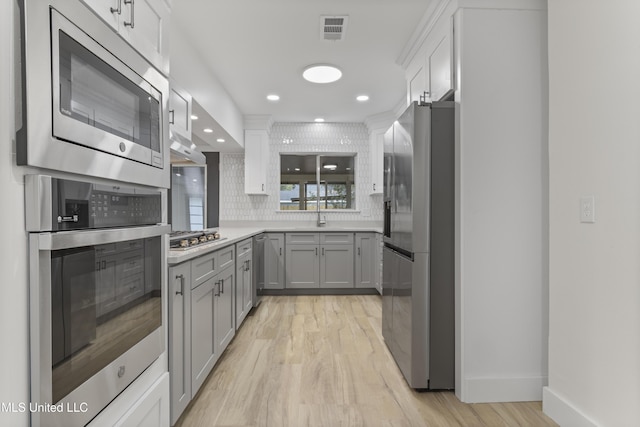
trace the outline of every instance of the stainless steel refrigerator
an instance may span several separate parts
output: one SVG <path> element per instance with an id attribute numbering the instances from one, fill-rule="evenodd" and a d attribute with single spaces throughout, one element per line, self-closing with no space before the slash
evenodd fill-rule
<path id="1" fill-rule="evenodd" d="M 452 389 L 454 385 L 454 131 L 455 109 L 453 102 L 439 102 L 423 105 L 413 102 L 387 132 L 384 139 L 384 224 L 382 321 L 383 337 L 408 384 L 415 389 Z"/>

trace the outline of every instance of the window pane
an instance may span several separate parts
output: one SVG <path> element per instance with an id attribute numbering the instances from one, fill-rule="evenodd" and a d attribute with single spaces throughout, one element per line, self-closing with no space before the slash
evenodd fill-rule
<path id="1" fill-rule="evenodd" d="M 321 210 L 348 209 L 355 209 L 355 156 L 351 154 L 338 156 L 283 154 L 281 158 L 280 210 L 307 210 L 312 211 L 317 210 L 319 202 Z M 317 182 L 316 169 L 317 162 L 319 162 L 321 175 L 320 186 Z"/>

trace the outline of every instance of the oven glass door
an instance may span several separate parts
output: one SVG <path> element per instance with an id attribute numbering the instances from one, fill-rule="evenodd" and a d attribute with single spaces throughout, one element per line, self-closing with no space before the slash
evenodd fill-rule
<path id="1" fill-rule="evenodd" d="M 51 339 L 52 403 L 58 402 L 150 334 L 161 326 L 161 236 L 84 247 L 51 251 Z"/>
<path id="2" fill-rule="evenodd" d="M 53 113 L 53 134 L 58 138 L 137 161 L 162 167 L 161 139 L 161 94 L 139 75 L 73 24 L 52 9 Z"/>

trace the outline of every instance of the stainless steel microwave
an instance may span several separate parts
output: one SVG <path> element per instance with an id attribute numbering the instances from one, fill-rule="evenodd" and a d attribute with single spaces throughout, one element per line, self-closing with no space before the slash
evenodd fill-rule
<path id="1" fill-rule="evenodd" d="M 22 122 L 17 133 L 17 160 L 19 164 L 158 187 L 169 188 L 168 117 L 168 80 L 89 9 L 77 0 L 33 1 L 23 0 L 21 4 L 22 56 L 21 70 L 22 102 L 20 109 Z"/>

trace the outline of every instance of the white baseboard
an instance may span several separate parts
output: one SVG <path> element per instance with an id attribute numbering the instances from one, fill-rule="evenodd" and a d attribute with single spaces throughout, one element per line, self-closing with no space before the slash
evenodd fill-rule
<path id="1" fill-rule="evenodd" d="M 588 418 L 566 400 L 555 393 L 548 387 L 544 387 L 543 392 L 543 412 L 562 427 L 598 427 L 598 424 L 597 424 Z"/>
<path id="2" fill-rule="evenodd" d="M 547 383 L 547 376 L 541 377 L 523 377 L 501 378 L 472 378 L 464 380 L 464 395 L 462 401 L 468 403 L 514 402 L 523 401 L 538 401 L 542 400 L 542 389 Z"/>

